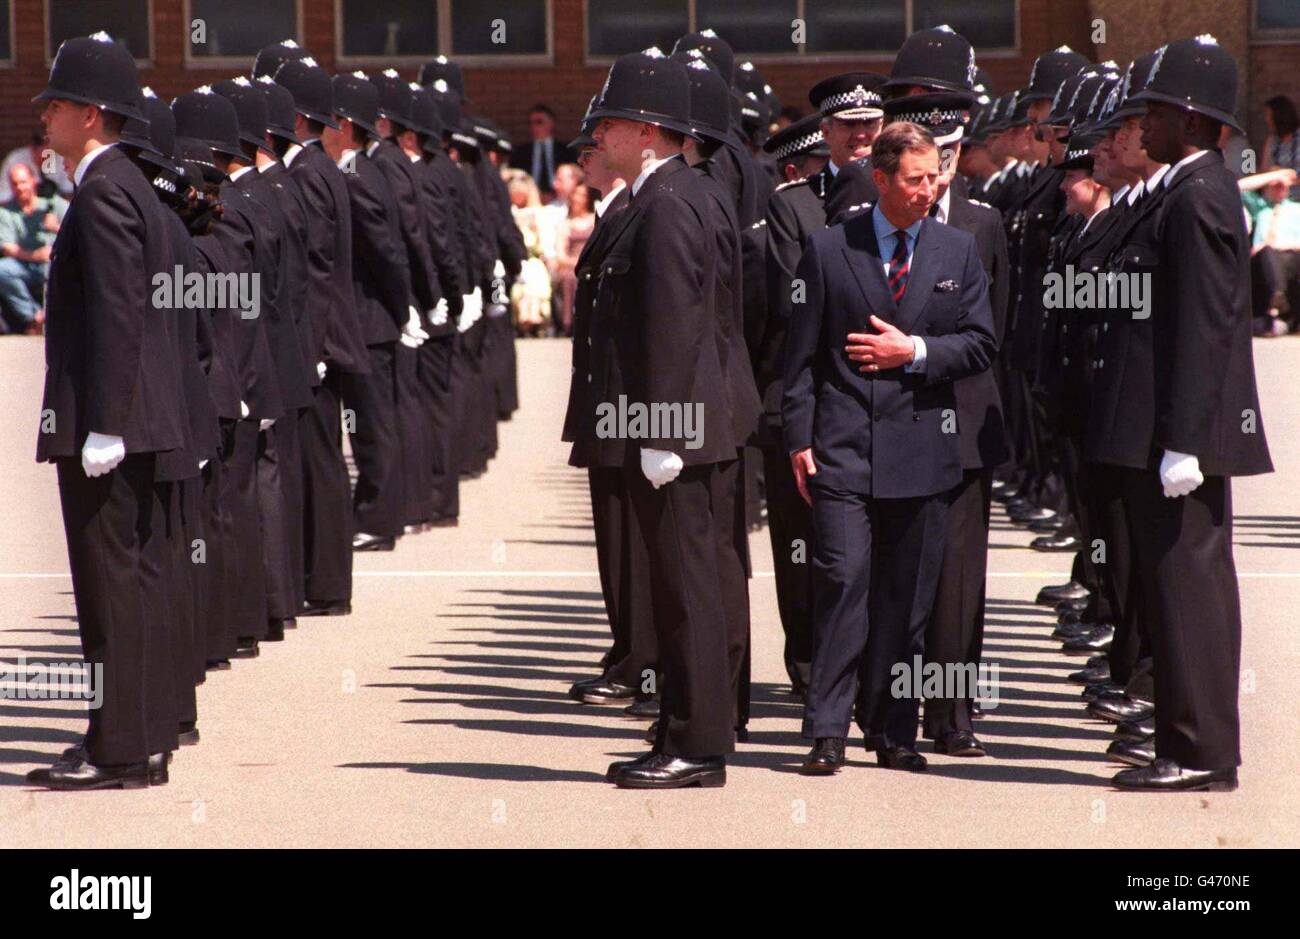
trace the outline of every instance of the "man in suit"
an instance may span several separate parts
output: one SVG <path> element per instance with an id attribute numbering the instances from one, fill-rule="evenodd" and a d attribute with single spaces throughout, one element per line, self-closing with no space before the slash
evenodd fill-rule
<path id="1" fill-rule="evenodd" d="M 1231 477 L 1272 471 L 1259 410 L 1252 355 L 1248 239 L 1235 180 L 1216 148 L 1222 124 L 1237 128 L 1233 115 L 1237 86 L 1237 63 L 1212 37 L 1203 35 L 1164 46 L 1146 88 L 1133 99 L 1148 108 L 1141 122 L 1143 142 L 1152 158 L 1169 164 L 1149 241 L 1135 236 L 1125 251 L 1128 269 L 1150 276 L 1151 315 L 1129 318 L 1110 332 L 1100 348 L 1095 393 L 1099 456 L 1124 468 L 1123 501 L 1132 521 L 1136 562 L 1142 571 L 1155 674 L 1154 762 L 1118 773 L 1112 781 L 1117 788 L 1145 790 L 1235 789 L 1240 758 L 1238 700 L 1241 625 L 1236 573 L 1232 557 Z"/>
<path id="2" fill-rule="evenodd" d="M 931 133 L 911 123 L 897 123 L 885 129 L 873 144 L 873 176 L 881 197 L 872 210 L 812 236 L 795 275 L 806 288 L 806 301 L 791 320 L 786 345 L 783 411 L 785 441 L 798 487 L 812 506 L 814 525 L 814 649 L 803 734 L 816 742 L 803 767 L 811 775 L 839 771 L 856 691 L 858 719 L 881 766 L 912 771 L 924 770 L 927 762 L 915 750 L 919 702 L 915 696 L 891 694 L 896 662 L 907 670 L 920 653 L 942 563 L 948 492 L 962 480 L 960 438 L 944 429 L 945 411 L 955 409 L 952 381 L 988 368 L 997 346 L 985 275 L 972 235 L 927 219 L 939 174 L 939 154 Z"/>
<path id="3" fill-rule="evenodd" d="M 126 119 L 142 118 L 135 64 L 127 49 L 101 34 L 64 41 L 56 55 L 47 86 L 34 100 L 47 102 L 41 118 L 50 148 L 64 159 L 77 188 L 52 250 L 47 294 L 46 371 L 37 460 L 56 463 L 84 660 L 103 669 L 103 705 L 91 711 L 84 743 L 51 766 L 28 773 L 29 783 L 54 789 L 138 788 L 167 781 L 166 754 L 178 746 L 178 725 L 163 579 L 170 571 L 165 532 L 169 485 L 156 480 L 158 454 L 190 444 L 174 332 L 163 312 L 151 307 L 155 275 L 165 272 L 172 255 L 162 211 L 146 177 L 115 144 Z"/>
<path id="4" fill-rule="evenodd" d="M 549 201 L 555 197 L 554 179 L 557 168 L 562 164 L 575 162 L 574 154 L 569 147 L 555 139 L 555 113 L 549 106 L 538 102 L 530 111 L 528 117 L 531 140 L 527 146 L 517 148 L 513 151 L 511 164 L 530 173 L 536 183 L 544 201 Z"/>
<path id="5" fill-rule="evenodd" d="M 691 133 L 689 80 L 684 67 L 656 52 L 622 56 L 611 68 L 595 118 L 600 121 L 592 135 L 615 175 L 632 179 L 629 207 L 612 221 L 591 328 L 592 356 L 588 377 L 598 409 L 594 437 L 579 441 L 594 457 L 584 465 L 623 466 L 631 500 L 647 544 L 654 618 L 662 672 L 660 716 L 654 749 L 640 759 L 610 766 L 607 777 L 623 788 L 666 788 L 725 785 L 725 755 L 734 749 L 734 698 L 729 676 L 726 621 L 718 562 L 719 508 L 734 498 L 722 481 L 742 442 L 734 435 L 729 387 L 724 378 L 728 351 L 718 334 L 716 259 L 706 247 L 715 243 L 702 180 L 681 158 L 682 140 Z M 677 404 L 682 420 L 636 421 L 632 413 L 671 412 Z M 621 408 L 628 417 L 625 428 L 609 418 Z M 686 429 L 688 412 L 699 434 Z"/>

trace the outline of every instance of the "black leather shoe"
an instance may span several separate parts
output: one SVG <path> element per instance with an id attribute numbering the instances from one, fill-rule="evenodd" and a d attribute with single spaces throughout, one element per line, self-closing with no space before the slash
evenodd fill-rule
<path id="1" fill-rule="evenodd" d="M 434 519 L 427 524 L 430 529 L 437 528 L 445 528 L 458 527 L 458 517 L 454 516 L 442 516 Z"/>
<path id="2" fill-rule="evenodd" d="M 195 724 L 182 724 L 178 731 L 178 741 L 180 746 L 190 746 L 197 745 L 200 740 L 199 730 Z"/>
<path id="3" fill-rule="evenodd" d="M 1086 599 L 1090 596 L 1090 592 L 1084 585 L 1072 580 L 1066 583 L 1046 586 L 1040 589 L 1035 602 L 1040 605 L 1052 606 L 1063 600 L 1073 600 Z"/>
<path id="4" fill-rule="evenodd" d="M 395 549 L 396 539 L 392 536 L 382 536 L 359 531 L 353 538 L 352 547 L 354 551 L 391 551 Z"/>
<path id="5" fill-rule="evenodd" d="M 307 600 L 298 615 L 303 616 L 327 616 L 350 615 L 352 611 L 350 601 L 315 601 Z"/>
<path id="6" fill-rule="evenodd" d="M 229 659 L 224 658 L 208 660 L 205 664 L 206 669 L 210 671 L 215 670 L 230 670 L 232 665 Z"/>
<path id="7" fill-rule="evenodd" d="M 169 780 L 168 767 L 171 761 L 171 753 L 159 753 L 150 755 L 148 762 L 148 782 L 150 786 L 159 786 L 167 784 Z"/>
<path id="8" fill-rule="evenodd" d="M 1060 622 L 1052 633 L 1052 638 L 1063 641 L 1080 637 L 1089 633 L 1096 624 L 1079 620 L 1072 622 Z"/>
<path id="9" fill-rule="evenodd" d="M 645 719 L 654 720 L 658 719 L 660 711 L 660 704 L 658 698 L 650 698 L 640 701 L 636 701 L 624 709 L 624 714 L 631 719 Z"/>
<path id="10" fill-rule="evenodd" d="M 1115 723 L 1148 719 L 1154 716 L 1154 703 L 1125 696 L 1117 699 L 1100 699 L 1088 704 L 1087 711 L 1090 716 Z"/>
<path id="11" fill-rule="evenodd" d="M 1025 495 L 1017 494 L 1008 498 L 1004 503 L 1007 514 L 1020 513 L 1036 507 L 1034 503 Z"/>
<path id="12" fill-rule="evenodd" d="M 1068 610 L 1068 611 L 1057 614 L 1057 621 L 1058 625 L 1066 626 L 1079 623 L 1087 619 L 1091 622 L 1092 618 L 1087 616 L 1087 610 Z"/>
<path id="13" fill-rule="evenodd" d="M 614 782 L 619 772 L 626 767 L 640 765 L 647 762 L 655 756 L 655 751 L 652 750 L 641 756 L 633 760 L 623 761 L 618 761 L 611 763 L 607 770 L 605 778 L 609 782 Z"/>
<path id="14" fill-rule="evenodd" d="M 1021 527 L 1026 527 L 1031 523 L 1054 517 L 1056 514 L 1051 509 L 1043 507 L 1032 507 L 1016 512 L 1009 510 L 1008 514 L 1012 523 Z"/>
<path id="15" fill-rule="evenodd" d="M 1114 729 L 1114 733 L 1117 738 L 1129 741 L 1139 741 L 1154 735 L 1155 731 L 1154 719 L 1151 717 L 1140 720 L 1130 721 L 1121 721 Z"/>
<path id="16" fill-rule="evenodd" d="M 1080 538 L 1074 535 L 1058 532 L 1053 534 L 1045 534 L 1033 539 L 1030 545 L 1032 549 L 1045 553 L 1070 552 L 1076 552 L 1082 543 Z"/>
<path id="17" fill-rule="evenodd" d="M 1085 686 L 1081 694 L 1085 701 L 1092 701 L 1102 698 L 1108 698 L 1123 695 L 1123 687 L 1107 681 L 1098 681 Z"/>
<path id="18" fill-rule="evenodd" d="M 1087 634 L 1065 641 L 1061 650 L 1068 655 L 1090 655 L 1095 653 L 1108 651 L 1112 643 L 1114 634 L 1114 627 L 1108 624 L 1099 624 Z"/>
<path id="19" fill-rule="evenodd" d="M 975 718 L 979 718 L 983 716 L 983 710 L 979 701 L 972 699 L 969 704 L 970 717 Z"/>
<path id="20" fill-rule="evenodd" d="M 658 736 L 659 722 L 660 721 L 656 720 L 649 725 L 649 726 L 644 737 L 645 742 L 653 744 L 656 742 Z"/>
<path id="21" fill-rule="evenodd" d="M 704 788 L 723 787 L 726 781 L 726 768 L 724 757 L 686 758 L 659 753 L 644 762 L 624 767 L 617 772 L 614 781 L 619 788 L 648 789 L 664 789 L 697 786 Z"/>
<path id="22" fill-rule="evenodd" d="M 1085 667 L 1090 668 L 1095 668 L 1104 665 L 1109 666 L 1109 656 L 1105 653 L 1100 653 L 1089 657 Z"/>
<path id="23" fill-rule="evenodd" d="M 571 692 L 579 702 L 590 704 L 629 704 L 635 699 L 636 693 L 635 688 L 599 678 L 591 682 L 581 682 L 574 685 Z"/>
<path id="24" fill-rule="evenodd" d="M 403 525 L 403 534 L 408 535 L 412 535 L 422 533 L 429 529 L 430 524 L 426 522 L 417 522 Z"/>
<path id="25" fill-rule="evenodd" d="M 896 746 L 881 750 L 876 750 L 877 763 L 883 767 L 914 772 L 921 772 L 926 770 L 928 763 L 924 757 L 913 749 L 900 746 Z"/>
<path id="26" fill-rule="evenodd" d="M 1122 771 L 1113 776 L 1112 783 L 1118 789 L 1141 791 L 1233 791 L 1238 788 L 1237 768 L 1212 771 L 1184 769 L 1171 759 L 1157 758 L 1150 766 Z"/>
<path id="27" fill-rule="evenodd" d="M 1058 617 L 1062 614 L 1069 612 L 1082 612 L 1086 610 L 1091 600 L 1089 597 L 1075 600 L 1068 599 L 1056 602 L 1054 609 Z"/>
<path id="28" fill-rule="evenodd" d="M 816 738 L 815 743 L 800 768 L 802 775 L 832 775 L 838 773 L 845 763 L 845 738 L 833 737 Z"/>
<path id="29" fill-rule="evenodd" d="M 971 732 L 958 730 L 946 734 L 935 740 L 934 746 L 935 752 L 962 757 L 983 757 L 987 753 L 980 742 Z"/>
<path id="30" fill-rule="evenodd" d="M 1116 760 L 1135 766 L 1141 767 L 1149 765 L 1155 761 L 1155 755 L 1154 736 L 1139 741 L 1115 740 L 1107 747 L 1107 754 Z"/>
<path id="31" fill-rule="evenodd" d="M 281 620 L 282 628 L 286 630 L 296 629 L 298 626 L 296 618 L 293 617 Z"/>
<path id="32" fill-rule="evenodd" d="M 26 776 L 26 782 L 54 790 L 72 791 L 106 789 L 128 789 L 147 788 L 150 782 L 149 762 L 111 766 L 96 766 L 79 756 L 70 760 L 60 760 L 50 767 L 32 770 Z"/>
<path id="33" fill-rule="evenodd" d="M 277 642 L 284 640 L 284 620 L 280 619 L 268 619 L 267 634 L 262 639 L 262 641 Z"/>
<path id="34" fill-rule="evenodd" d="M 258 657 L 260 653 L 259 643 L 257 639 L 252 637 L 237 637 L 237 647 L 232 657 L 244 659 Z"/>
<path id="35" fill-rule="evenodd" d="M 1056 533 L 1065 528 L 1070 521 L 1067 517 L 1055 513 L 1040 520 L 1030 522 L 1026 527 L 1031 531 L 1039 535 Z"/>

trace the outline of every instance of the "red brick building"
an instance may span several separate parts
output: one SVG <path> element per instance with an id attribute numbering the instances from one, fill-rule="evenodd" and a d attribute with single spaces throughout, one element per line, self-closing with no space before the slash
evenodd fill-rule
<path id="1" fill-rule="evenodd" d="M 43 85 L 51 58 L 61 39 L 102 29 L 127 42 L 140 63 L 142 80 L 166 97 L 247 69 L 259 46 L 291 36 L 311 50 L 327 69 L 395 67 L 413 79 L 420 64 L 439 52 L 462 62 L 473 107 L 525 139 L 527 109 L 538 100 L 548 102 L 559 113 L 562 134 L 572 130 L 615 55 L 657 43 L 666 46 L 687 29 L 713 26 L 764 73 L 784 102 L 807 109 L 806 90 L 821 77 L 855 68 L 888 71 L 894 50 L 910 30 L 947 22 L 975 42 L 978 60 L 1002 92 L 1023 84 L 1036 55 L 1064 43 L 1094 57 L 1125 61 L 1172 38 L 1211 31 L 1239 58 L 1244 76 L 1240 108 L 1255 143 L 1263 143 L 1262 102 L 1275 93 L 1300 94 L 1300 0 L 0 0 L 0 153 L 25 140 L 37 123 L 32 97 Z"/>

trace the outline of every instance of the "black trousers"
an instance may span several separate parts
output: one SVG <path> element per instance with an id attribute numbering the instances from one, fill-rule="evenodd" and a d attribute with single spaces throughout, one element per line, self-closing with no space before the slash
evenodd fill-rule
<path id="1" fill-rule="evenodd" d="M 735 696 L 729 677 L 728 633 L 718 561 L 717 534 L 722 507 L 735 499 L 722 483 L 726 463 L 686 467 L 674 481 L 656 490 L 642 475 L 637 464 L 624 467 L 629 494 L 647 545 L 654 621 L 662 677 L 659 729 L 655 748 L 669 755 L 698 758 L 724 755 L 733 751 Z"/>
<path id="2" fill-rule="evenodd" d="M 91 710 L 85 744 L 90 762 L 99 765 L 143 763 L 151 753 L 175 750 L 178 744 L 173 652 L 167 631 L 167 603 L 163 581 L 171 572 L 166 535 L 166 514 L 171 484 L 154 481 L 155 460 L 152 454 L 129 454 L 116 469 L 99 477 L 87 478 L 78 456 L 55 461 L 84 661 L 92 668 L 102 666 L 102 704 Z"/>
<path id="3" fill-rule="evenodd" d="M 1108 657 L 1112 681 L 1125 687 L 1128 694 L 1148 701 L 1154 698 L 1149 622 L 1145 609 L 1143 572 L 1136 565 L 1130 516 L 1126 509 L 1123 495 L 1126 470 L 1110 465 L 1089 463 L 1087 474 L 1087 500 L 1090 506 L 1089 512 L 1105 551 L 1099 579 L 1102 589 L 1108 593 L 1107 605 L 1112 611 L 1115 631 Z"/>
<path id="4" fill-rule="evenodd" d="M 227 423 L 223 436 L 223 469 L 228 472 L 229 484 L 223 495 L 230 505 L 231 517 L 230 557 L 235 588 L 232 598 L 229 623 L 231 642 L 244 638 L 262 638 L 266 635 L 268 622 L 267 590 L 263 548 L 263 524 L 257 485 L 257 464 L 260 434 L 258 419 L 247 419 Z"/>
<path id="5" fill-rule="evenodd" d="M 379 536 L 397 537 L 403 532 L 403 486 L 397 405 L 398 404 L 396 342 L 367 346 L 370 374 L 343 374 L 342 379 L 343 403 L 354 415 L 349 432 L 357 474 L 353 497 L 353 520 L 356 531 Z"/>
<path id="6" fill-rule="evenodd" d="M 429 461 L 431 482 L 432 519 L 456 518 L 459 514 L 459 474 L 456 459 L 455 408 L 453 376 L 456 339 L 454 335 L 429 339 L 420 347 L 417 371 L 423 401 L 426 408 L 430 443 Z"/>
<path id="7" fill-rule="evenodd" d="M 403 500 L 402 520 L 404 524 L 416 524 L 431 521 L 433 517 L 433 489 L 429 410 L 422 391 L 418 371 L 419 349 L 410 349 L 399 344 L 395 347 L 397 376 L 396 410 L 400 459 L 402 468 Z"/>
<path id="8" fill-rule="evenodd" d="M 303 474 L 303 553 L 305 598 L 318 603 L 350 602 L 352 592 L 352 541 L 353 533 L 351 485 L 342 447 L 341 406 L 342 375 L 329 372 L 320 386 L 313 389 L 314 405 L 303 412 L 299 419 Z"/>
<path id="9" fill-rule="evenodd" d="M 206 645 L 207 629 L 206 612 L 211 602 L 211 592 L 208 573 L 211 539 L 207 527 L 203 476 L 199 475 L 179 483 L 182 542 L 179 557 L 182 567 L 180 578 L 187 581 L 187 593 L 183 600 L 188 604 L 192 639 L 191 647 L 192 682 L 199 685 L 206 680 Z M 208 461 L 210 466 L 217 461 Z"/>
<path id="10" fill-rule="evenodd" d="M 604 676 L 606 680 L 637 688 L 639 697 L 647 697 L 659 688 L 656 673 L 658 652 L 651 598 L 648 550 L 630 496 L 623 469 L 614 467 L 591 467 L 588 471 L 598 566 L 604 603 L 614 640 Z"/>
<path id="11" fill-rule="evenodd" d="M 509 420 L 518 406 L 517 356 L 515 346 L 515 331 L 508 311 L 497 317 L 488 317 L 489 324 L 496 334 L 495 353 L 496 362 L 494 392 L 496 417 L 500 420 Z"/>
<path id="12" fill-rule="evenodd" d="M 739 730 L 748 724 L 750 704 L 750 630 L 748 530 L 746 522 L 744 456 L 736 460 L 719 465 L 718 498 L 714 505 L 715 538 L 717 549 L 719 582 L 722 592 L 723 611 L 726 622 L 728 665 L 734 705 L 733 726 Z"/>
<path id="13" fill-rule="evenodd" d="M 235 648 L 230 622 L 233 615 L 233 597 L 237 590 L 234 563 L 233 519 L 228 495 L 229 475 L 225 470 L 223 459 L 211 459 L 202 471 L 202 519 L 206 537 L 202 563 L 197 565 L 206 600 L 202 608 L 203 647 L 205 662 L 229 658 Z"/>
<path id="14" fill-rule="evenodd" d="M 796 691 L 802 692 L 810 679 L 813 643 L 812 610 L 812 559 L 813 545 L 811 508 L 798 491 L 788 455 L 781 447 L 764 447 L 763 452 L 764 474 L 768 511 L 768 529 L 773 553 L 778 609 L 785 637 L 784 659 L 787 672 Z"/>
<path id="15" fill-rule="evenodd" d="M 984 624 L 992 473 L 991 469 L 965 469 L 962 482 L 950 493 L 940 581 L 931 615 L 925 631 L 925 662 L 946 667 L 950 664 L 977 667 L 981 659 Z M 923 726 L 925 737 L 933 740 L 955 731 L 972 732 L 970 701 L 974 689 L 968 687 L 968 695 L 925 699 Z"/>
<path id="16" fill-rule="evenodd" d="M 269 428 L 259 434 L 257 464 L 257 493 L 263 528 L 263 554 L 267 599 L 267 614 L 270 619 L 283 620 L 295 617 L 302 606 L 303 477 L 297 415 L 295 411 L 281 417 Z"/>
<path id="17" fill-rule="evenodd" d="M 179 723 L 192 723 L 196 721 L 195 626 L 193 602 L 193 578 L 183 516 L 181 482 L 166 483 L 167 510 L 162 517 L 167 545 L 167 567 L 163 582 L 165 607 L 164 624 L 171 651 L 173 672 L 174 710 Z"/>
<path id="18" fill-rule="evenodd" d="M 905 499 L 879 499 L 817 485 L 815 476 L 812 483 L 814 534 L 814 653 L 803 727 L 805 738 L 847 737 L 856 692 L 858 721 L 871 749 L 915 745 L 920 701 L 916 694 L 893 695 L 894 665 L 913 671 L 916 657 L 923 655 L 925 629 L 934 602 L 943 556 L 947 507 L 947 494 Z"/>
<path id="19" fill-rule="evenodd" d="M 1136 562 L 1141 573 L 1152 646 L 1157 756 L 1174 760 L 1186 769 L 1221 770 L 1240 765 L 1238 694 L 1240 671 L 1241 618 L 1237 579 L 1232 552 L 1232 507 L 1230 479 L 1210 476 L 1190 496 L 1174 499 L 1165 498 L 1156 470 L 1124 470 L 1123 499 L 1130 518 Z"/>

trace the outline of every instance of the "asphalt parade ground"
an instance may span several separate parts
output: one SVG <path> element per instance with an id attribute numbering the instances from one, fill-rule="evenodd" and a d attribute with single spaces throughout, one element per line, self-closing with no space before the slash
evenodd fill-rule
<path id="1" fill-rule="evenodd" d="M 1296 612 L 1300 586 L 1300 432 L 1300 338 L 1255 343 L 1263 419 L 1277 473 L 1234 482 L 1235 548 L 1243 608 L 1241 789 L 1232 793 L 1128 794 L 1109 789 L 1111 725 L 1091 719 L 1066 675 L 1084 661 L 1059 654 L 1050 609 L 1032 604 L 1039 586 L 1067 579 L 1070 556 L 1029 551 L 1030 534 L 994 515 L 985 656 L 998 667 L 998 699 L 974 727 L 990 753 L 982 760 L 937 755 L 923 742 L 929 773 L 909 774 L 879 769 L 859 738 L 850 738 L 849 766 L 835 778 L 806 778 L 796 771 L 808 745 L 798 734 L 802 707 L 788 695 L 767 530 L 752 533 L 753 713 L 749 738 L 730 761 L 725 789 L 648 792 L 617 790 L 603 779 L 607 763 L 642 753 L 645 723 L 624 718 L 620 709 L 579 705 L 565 695 L 572 680 L 593 675 L 609 636 L 599 589 L 585 473 L 568 467 L 560 432 L 570 372 L 567 340 L 531 340 L 518 343 L 521 409 L 500 431 L 500 452 L 484 477 L 462 483 L 461 526 L 404 538 L 393 552 L 357 555 L 352 616 L 301 620 L 284 642 L 263 644 L 260 657 L 210 675 L 198 692 L 200 744 L 177 751 L 168 786 L 132 791 L 61 793 L 27 787 L 23 775 L 77 740 L 84 727 L 83 703 L 19 700 L 12 682 L 0 690 L 0 847 L 830 846 L 1277 847 L 1300 841 L 1300 750 L 1295 746 L 1300 660 Z M 0 661 L 79 659 L 80 649 L 53 467 L 33 461 L 43 377 L 42 339 L 5 338 L 0 353 Z"/>

